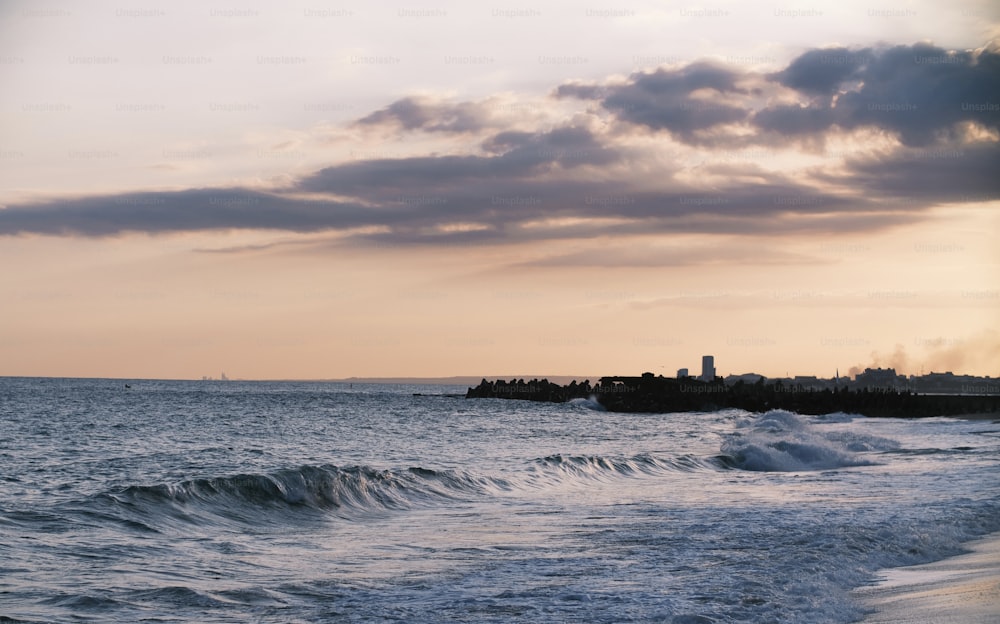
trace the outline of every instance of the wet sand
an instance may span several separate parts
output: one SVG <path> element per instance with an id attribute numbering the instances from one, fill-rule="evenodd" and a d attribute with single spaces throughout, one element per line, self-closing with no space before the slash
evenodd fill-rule
<path id="1" fill-rule="evenodd" d="M 929 564 L 883 570 L 884 580 L 875 586 L 856 590 L 862 602 L 874 612 L 862 621 L 866 624 L 913 624 L 918 623 L 961 624 L 1000 623 L 1000 533 L 966 545 L 972 552 Z"/>

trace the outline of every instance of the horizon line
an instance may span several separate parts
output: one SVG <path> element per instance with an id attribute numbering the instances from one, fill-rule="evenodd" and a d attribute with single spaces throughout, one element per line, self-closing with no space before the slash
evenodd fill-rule
<path id="1" fill-rule="evenodd" d="M 540 375 L 536 374 L 420 376 L 356 376 L 337 378 L 254 378 L 228 377 L 224 379 L 213 377 L 208 378 L 202 377 L 181 378 L 173 377 L 141 377 L 49 375 L 14 375 L 0 374 L 0 379 L 41 379 L 131 381 L 221 381 L 291 383 L 352 383 L 434 385 L 463 385 L 472 380 L 542 379 L 555 380 L 598 380 L 604 377 L 641 377 L 644 373 L 633 375 L 574 375 L 554 374 Z M 758 375 L 766 379 L 793 379 L 797 377 L 815 377 L 819 379 L 835 379 L 835 376 L 825 377 L 814 375 L 798 375 L 770 376 L 750 371 L 716 376 L 723 379 L 733 376 Z M 951 374 L 955 376 L 970 376 L 991 379 L 1000 379 L 1000 375 L 979 375 L 950 371 L 931 371 L 926 373 L 916 374 L 896 373 L 905 377 L 922 377 L 933 374 Z M 839 377 L 843 379 L 853 379 L 849 373 Z M 872 369 L 875 370 L 895 370 L 891 367 Z M 661 374 L 657 377 L 678 378 L 674 375 L 668 376 Z M 699 374 L 688 377 L 698 378 Z"/>

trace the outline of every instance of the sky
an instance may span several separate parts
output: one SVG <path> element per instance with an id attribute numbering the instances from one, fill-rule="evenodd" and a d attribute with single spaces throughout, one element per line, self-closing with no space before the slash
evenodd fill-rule
<path id="1" fill-rule="evenodd" d="M 381 376 L 674 374 L 683 366 L 698 371 L 702 354 L 713 354 L 718 374 L 832 375 L 870 366 L 893 366 L 906 375 L 944 371 L 1000 377 L 1000 5 L 992 1 L 615 3 L 291 2 L 13 1 L 0 10 L 0 375 L 168 378 L 320 379 Z"/>

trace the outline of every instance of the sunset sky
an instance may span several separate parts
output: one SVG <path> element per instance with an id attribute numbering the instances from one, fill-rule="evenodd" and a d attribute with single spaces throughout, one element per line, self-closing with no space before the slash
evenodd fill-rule
<path id="1" fill-rule="evenodd" d="M 0 375 L 174 378 L 213 376 L 260 379 L 529 374 L 673 374 L 713 353 L 719 373 L 843 375 L 854 366 L 895 366 L 903 374 L 947 370 L 1000 377 L 1000 5 L 994 1 L 757 3 L 567 2 L 488 4 L 461 2 L 42 2 L 0 4 Z"/>

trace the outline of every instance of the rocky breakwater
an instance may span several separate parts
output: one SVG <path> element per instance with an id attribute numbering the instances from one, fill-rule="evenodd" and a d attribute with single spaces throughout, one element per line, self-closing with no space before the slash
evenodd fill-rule
<path id="1" fill-rule="evenodd" d="M 788 385 L 778 381 L 768 383 L 764 380 L 751 384 L 740 382 L 728 386 L 720 379 L 709 382 L 688 378 L 663 378 L 648 373 L 640 377 L 602 377 L 596 385 L 573 382 L 565 386 L 542 380 L 482 381 L 479 386 L 467 389 L 466 398 L 495 398 L 553 402 L 564 402 L 577 398 L 593 398 L 609 411 L 659 413 L 705 411 L 734 408 L 755 412 L 783 409 L 803 414 L 852 413 L 875 417 L 898 417 L 909 418 L 974 415 L 989 418 L 1000 418 L 1000 395 L 939 395 L 917 394 L 890 388 L 852 390 L 845 388 L 816 390 L 797 385 Z"/>

